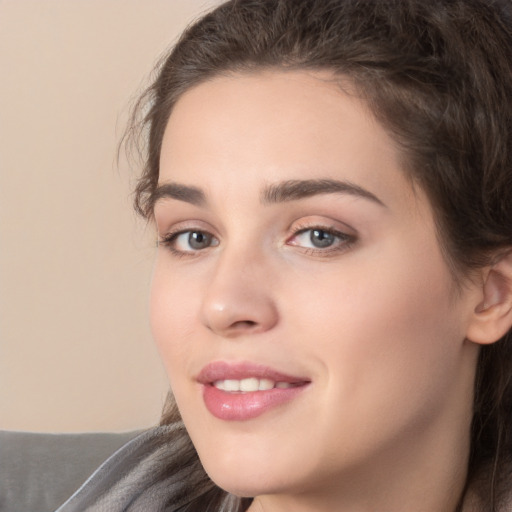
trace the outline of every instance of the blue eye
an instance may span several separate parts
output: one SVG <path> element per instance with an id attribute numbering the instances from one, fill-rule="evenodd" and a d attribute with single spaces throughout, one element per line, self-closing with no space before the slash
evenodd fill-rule
<path id="1" fill-rule="evenodd" d="M 181 254 L 191 253 L 199 251 L 218 245 L 218 240 L 212 235 L 204 231 L 196 230 L 188 230 L 171 234 L 165 237 L 160 243 L 170 248 L 174 252 Z"/>
<path id="2" fill-rule="evenodd" d="M 189 247 L 195 250 L 199 250 L 204 249 L 208 247 L 212 244 L 213 237 L 207 233 L 196 231 L 192 231 L 183 234 L 187 237 L 187 242 Z"/>
<path id="3" fill-rule="evenodd" d="M 354 240 L 353 236 L 335 230 L 317 227 L 298 230 L 289 243 L 292 245 L 308 249 L 315 250 L 329 249 L 333 250 L 345 246 Z"/>
<path id="4" fill-rule="evenodd" d="M 312 229 L 314 230 L 310 230 L 309 238 L 312 245 L 318 248 L 323 248 L 332 246 L 336 240 L 336 236 L 333 234 L 324 230 L 316 229 Z"/>

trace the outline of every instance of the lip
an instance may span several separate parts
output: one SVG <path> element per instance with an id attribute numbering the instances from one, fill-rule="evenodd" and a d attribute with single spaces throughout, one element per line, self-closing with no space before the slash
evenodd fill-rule
<path id="1" fill-rule="evenodd" d="M 305 390 L 311 382 L 308 378 L 286 374 L 264 365 L 245 362 L 241 363 L 213 362 L 204 367 L 199 374 L 196 380 L 202 385 L 203 399 L 206 407 L 213 416 L 219 419 L 229 421 L 246 421 L 257 417 L 272 409 L 291 401 Z M 285 388 L 275 388 L 263 391 L 245 392 L 229 392 L 216 388 L 212 383 L 222 380 L 239 380 L 250 378 L 269 379 L 278 382 L 290 383 L 293 387 Z"/>

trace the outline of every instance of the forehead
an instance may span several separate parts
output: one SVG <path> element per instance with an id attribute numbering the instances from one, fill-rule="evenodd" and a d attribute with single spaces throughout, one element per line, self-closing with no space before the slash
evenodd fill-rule
<path id="1" fill-rule="evenodd" d="M 393 140 L 375 119 L 364 103 L 359 99 L 349 81 L 336 79 L 329 73 L 297 71 L 267 71 L 255 73 L 235 74 L 218 77 L 188 90 L 176 103 L 165 132 L 161 151 L 160 182 L 176 181 L 187 184 L 199 184 L 213 190 L 222 184 L 224 194 L 228 194 L 230 189 L 241 186 L 250 190 L 261 190 L 262 183 L 294 179 L 342 179 L 360 184 L 377 191 L 383 188 L 402 194 L 406 188 L 411 188 L 402 171 L 399 152 Z"/>

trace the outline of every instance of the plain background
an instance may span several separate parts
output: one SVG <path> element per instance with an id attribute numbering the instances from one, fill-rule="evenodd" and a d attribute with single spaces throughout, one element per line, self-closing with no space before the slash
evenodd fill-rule
<path id="1" fill-rule="evenodd" d="M 168 387 L 148 327 L 148 296 L 154 247 L 154 231 L 136 218 L 131 208 L 131 193 L 136 173 L 123 158 L 116 164 L 117 147 L 125 126 L 131 104 L 143 88 L 156 61 L 188 23 L 218 0 L 0 0 L 0 429 L 55 432 L 100 431 L 122 431 L 155 425 Z"/>

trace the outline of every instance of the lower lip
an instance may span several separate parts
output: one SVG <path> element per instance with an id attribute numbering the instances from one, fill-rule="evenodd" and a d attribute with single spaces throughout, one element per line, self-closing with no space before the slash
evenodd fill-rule
<path id="1" fill-rule="evenodd" d="M 274 388 L 270 390 L 243 393 L 239 392 L 227 392 L 219 389 L 212 385 L 203 385 L 203 397 L 206 407 L 210 413 L 218 419 L 230 421 L 240 421 L 249 420 L 257 417 L 272 409 L 292 400 L 304 390 L 307 386 L 307 384 L 289 388 Z"/>

